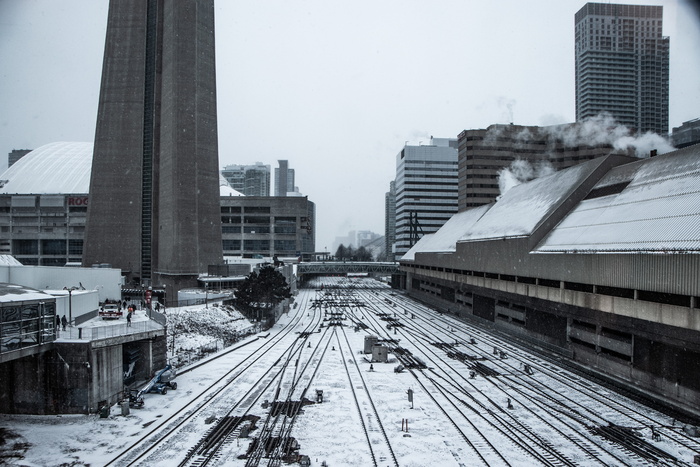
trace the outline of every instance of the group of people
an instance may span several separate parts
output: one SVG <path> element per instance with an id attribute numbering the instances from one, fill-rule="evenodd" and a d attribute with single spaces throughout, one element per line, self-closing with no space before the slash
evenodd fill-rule
<path id="1" fill-rule="evenodd" d="M 65 315 L 61 318 L 60 319 L 58 315 L 56 315 L 56 326 L 57 328 L 62 327 L 62 328 L 65 332 L 68 322 L 68 321 Z"/>

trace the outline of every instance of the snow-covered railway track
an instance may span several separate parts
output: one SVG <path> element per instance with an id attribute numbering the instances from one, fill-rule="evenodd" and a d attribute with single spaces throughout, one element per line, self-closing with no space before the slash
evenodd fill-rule
<path id="1" fill-rule="evenodd" d="M 356 360 L 344 328 L 340 326 L 340 331 L 335 332 L 340 353 L 347 376 L 349 384 L 365 436 L 370 455 L 374 466 L 382 466 L 392 463 L 395 467 L 399 465 L 379 414 L 372 398 L 372 394 L 365 381 Z"/>
<path id="2" fill-rule="evenodd" d="M 172 465 L 172 459 L 180 457 L 186 449 L 172 447 L 178 444 L 171 442 L 196 419 L 204 417 L 209 410 L 215 413 L 218 409 L 212 408 L 223 406 L 230 408 L 234 401 L 247 401 L 252 404 L 256 401 L 255 388 L 260 389 L 259 385 L 270 384 L 274 381 L 275 364 L 269 363 L 271 358 L 281 359 L 284 351 L 290 346 L 285 346 L 285 342 L 296 337 L 290 335 L 302 319 L 302 315 L 298 312 L 280 332 L 265 340 L 259 348 L 211 383 L 183 407 L 142 436 L 105 465 L 146 465 L 162 463 L 162 458 L 169 459 L 165 464 Z M 236 384 L 250 372 L 256 365 L 266 367 L 263 375 L 248 393 L 242 395 L 236 389 Z M 222 358 L 242 346 L 237 346 L 226 352 L 223 352 L 215 358 Z M 192 462 L 195 456 L 188 453 L 183 463 Z M 197 465 L 206 465 L 202 457 L 198 456 Z M 311 329 L 317 324 L 312 322 L 307 326 Z M 216 453 L 212 452 L 208 457 L 213 459 Z"/>
<path id="3" fill-rule="evenodd" d="M 544 356 L 535 357 L 525 350 L 506 342 L 499 336 L 472 325 L 438 313 L 424 306 L 401 297 L 396 299 L 412 316 L 435 329 L 437 324 L 442 325 L 440 338 L 472 350 L 482 358 L 488 358 L 492 355 L 479 346 L 470 345 L 471 341 L 463 337 L 465 333 L 478 338 L 479 342 L 504 353 L 506 358 L 491 359 L 490 364 L 498 368 L 499 372 L 517 380 L 512 386 L 534 392 L 531 401 L 536 402 L 542 399 L 550 399 L 563 408 L 563 416 L 573 417 L 581 413 L 587 420 L 583 427 L 595 427 L 602 426 L 603 430 L 595 430 L 597 444 L 601 444 L 599 433 L 606 433 L 606 427 L 624 426 L 651 436 L 652 442 L 632 437 L 621 439 L 621 446 L 626 453 L 633 452 L 632 456 L 640 455 L 654 462 L 675 462 L 675 456 L 653 445 L 659 441 L 671 442 L 683 453 L 691 457 L 700 454 L 700 443 L 682 431 L 682 425 L 675 425 L 671 418 L 648 408 L 637 401 L 627 399 L 604 386 L 587 381 L 585 374 L 572 372 L 571 368 L 561 368 L 557 359 Z M 553 382 L 558 387 L 558 391 L 551 390 Z"/>
<path id="4" fill-rule="evenodd" d="M 528 418 L 535 418 L 539 427 L 545 426 L 546 436 L 535 432 L 527 424 L 515 417 L 506 418 L 505 422 L 498 420 L 484 420 L 496 428 L 500 423 L 500 431 L 518 429 L 514 438 L 527 440 L 547 454 L 540 462 L 544 465 L 571 465 L 575 463 L 572 459 L 587 459 L 587 463 L 626 465 L 633 465 L 637 462 L 644 463 L 650 461 L 660 463 L 675 462 L 675 458 L 650 444 L 631 439 L 627 440 L 621 439 L 618 446 L 610 445 L 610 436 L 602 440 L 599 432 L 588 428 L 597 424 L 589 420 L 585 423 L 569 418 L 565 408 L 563 417 L 551 418 L 552 411 L 540 406 L 530 411 L 530 406 L 541 397 L 547 397 L 550 387 L 538 394 L 536 398 L 519 401 L 519 408 L 529 412 Z M 489 409 L 502 405 L 502 401 L 495 401 L 480 388 L 471 384 L 472 383 L 461 375 L 468 373 L 470 367 L 462 367 L 461 372 L 450 367 L 453 362 L 435 351 L 434 347 L 428 346 L 426 342 L 438 340 L 433 329 L 435 325 L 427 320 L 418 326 L 413 319 L 401 324 L 394 317 L 390 321 L 396 337 L 397 330 L 402 342 L 408 341 L 419 348 L 422 356 L 428 358 L 431 365 L 438 369 L 430 371 L 440 372 L 450 387 L 445 388 L 443 392 L 457 399 L 464 396 L 478 395 L 478 416 L 485 418 L 483 414 L 493 415 L 498 412 Z M 369 308 L 373 308 L 377 314 L 386 320 L 387 311 L 395 311 L 396 303 L 394 297 L 381 299 L 382 293 L 373 292 Z M 522 392 L 517 391 L 517 385 L 503 386 L 502 381 L 494 382 L 493 390 L 503 393 L 503 399 L 507 397 L 509 407 L 512 399 L 525 397 Z M 367 316 L 374 321 L 369 327 L 378 334 L 386 334 L 386 330 L 375 317 Z M 493 371 L 493 375 L 509 371 L 496 365 L 497 371 Z M 404 314 L 408 314 L 408 310 L 404 307 Z M 468 393 L 463 389 L 470 386 Z M 556 448 L 563 443 L 562 448 Z"/>

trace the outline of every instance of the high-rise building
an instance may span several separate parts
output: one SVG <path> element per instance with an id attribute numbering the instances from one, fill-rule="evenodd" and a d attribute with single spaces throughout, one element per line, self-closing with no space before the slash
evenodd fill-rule
<path id="1" fill-rule="evenodd" d="M 389 261 L 394 259 L 393 253 L 396 231 L 396 196 L 395 181 L 391 181 L 389 190 L 385 195 L 385 256 Z"/>
<path id="2" fill-rule="evenodd" d="M 546 127 L 494 124 L 485 129 L 464 130 L 458 135 L 459 151 L 459 211 L 494 202 L 501 193 L 502 188 L 499 184 L 502 170 L 509 169 L 517 161 L 524 161 L 512 167 L 518 177 L 530 179 L 546 173 L 556 171 L 599 157 L 613 153 L 629 154 L 626 150 L 615 150 L 611 141 L 607 143 L 599 142 L 585 131 L 581 124 L 573 123 Z M 598 140 L 611 140 L 603 135 L 596 135 Z M 602 133 L 607 129 L 601 126 L 596 130 Z M 591 129 L 591 121 L 585 129 Z"/>
<path id="3" fill-rule="evenodd" d="M 10 167 L 22 157 L 32 151 L 31 149 L 22 149 L 18 150 L 16 149 L 11 151 L 8 155 L 8 168 Z"/>
<path id="4" fill-rule="evenodd" d="M 278 160 L 279 168 L 275 168 L 274 177 L 275 175 L 275 196 L 287 196 L 288 193 L 296 192 L 297 190 L 295 186 L 295 170 L 289 168 L 288 160 Z"/>
<path id="5" fill-rule="evenodd" d="M 226 179 L 232 188 L 246 196 L 270 196 L 270 166 L 258 162 L 254 165 L 226 165 L 220 174 Z"/>
<path id="6" fill-rule="evenodd" d="M 431 138 L 430 144 L 414 146 L 407 145 L 396 155 L 396 177 L 395 181 L 396 195 L 396 241 L 395 258 L 401 258 L 422 235 L 435 232 L 458 210 L 458 162 L 457 139 Z"/>
<path id="7" fill-rule="evenodd" d="M 639 133 L 650 131 L 664 136 L 668 134 L 669 120 L 669 38 L 662 35 L 663 6 L 653 6 L 588 3 L 575 14 L 575 56 L 576 120 L 581 121 L 604 112 L 611 114 L 617 122 Z"/>
<path id="8" fill-rule="evenodd" d="M 107 263 L 122 270 L 130 283 L 168 286 L 168 296 L 183 287 L 195 285 L 198 274 L 223 261 L 220 214 L 214 38 L 214 0 L 111 0 L 109 7 L 103 68 L 90 185 L 90 201 L 87 214 L 83 264 Z"/>

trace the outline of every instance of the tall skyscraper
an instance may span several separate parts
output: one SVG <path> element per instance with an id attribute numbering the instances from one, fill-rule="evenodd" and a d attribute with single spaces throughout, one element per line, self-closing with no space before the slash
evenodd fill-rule
<path id="1" fill-rule="evenodd" d="M 664 136 L 668 133 L 669 91 L 669 38 L 662 36 L 663 6 L 622 5 L 616 4 L 588 3 L 575 14 L 575 70 L 576 92 L 576 120 L 580 121 L 607 111 L 619 122 L 639 133 L 651 131 Z"/>
<path id="2" fill-rule="evenodd" d="M 396 258 L 401 258 L 422 235 L 435 232 L 458 211 L 458 162 L 457 139 L 431 138 L 429 145 L 405 146 L 396 157 L 395 202 L 396 221 L 395 254 Z"/>
<path id="3" fill-rule="evenodd" d="M 279 168 L 275 168 L 275 196 L 287 196 L 287 193 L 294 192 L 296 191 L 295 182 L 295 173 L 294 169 L 290 169 L 287 160 L 278 160 Z"/>
<path id="4" fill-rule="evenodd" d="M 109 10 L 86 226 L 83 264 L 108 263 L 123 270 L 129 282 L 150 285 L 167 286 L 170 293 L 183 287 L 196 284 L 197 275 L 223 260 L 220 215 L 214 38 L 214 0 L 110 0 Z"/>
<path id="5" fill-rule="evenodd" d="M 396 233 L 396 196 L 395 181 L 391 181 L 389 190 L 385 195 L 385 255 L 387 260 L 394 261 L 393 251 Z"/>

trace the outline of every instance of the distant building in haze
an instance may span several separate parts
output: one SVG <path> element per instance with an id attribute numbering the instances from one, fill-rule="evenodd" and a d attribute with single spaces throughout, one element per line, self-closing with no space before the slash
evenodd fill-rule
<path id="1" fill-rule="evenodd" d="M 279 168 L 275 168 L 274 172 L 275 182 L 275 196 L 288 196 L 288 193 L 292 193 L 297 191 L 295 184 L 295 170 L 289 168 L 288 160 L 278 160 Z"/>
<path id="2" fill-rule="evenodd" d="M 700 117 L 689 121 L 683 122 L 680 127 L 674 127 L 671 136 L 671 141 L 674 146 L 678 148 L 682 148 L 696 144 L 700 144 Z"/>
<path id="3" fill-rule="evenodd" d="M 581 121 L 604 112 L 610 113 L 618 122 L 639 133 L 653 132 L 666 137 L 669 126 L 669 38 L 662 35 L 663 6 L 624 5 L 604 3 L 588 3 L 575 14 L 575 62 L 576 120 Z"/>
<path id="4" fill-rule="evenodd" d="M 385 257 L 389 260 L 393 260 L 394 258 L 393 252 L 396 233 L 396 196 L 395 181 L 391 181 L 389 190 L 385 195 Z"/>
<path id="5" fill-rule="evenodd" d="M 396 234 L 395 241 L 396 245 L 395 254 L 399 259 L 422 235 L 435 232 L 458 211 L 458 162 L 457 139 L 439 138 L 431 138 L 429 145 L 406 146 L 396 155 L 396 176 L 395 180 L 396 198 L 396 213 L 395 218 Z"/>
<path id="6" fill-rule="evenodd" d="M 10 167 L 22 157 L 32 151 L 31 149 L 13 149 L 8 155 L 8 168 Z"/>
<path id="7" fill-rule="evenodd" d="M 232 188 L 246 196 L 270 196 L 270 178 L 271 169 L 269 165 L 265 165 L 259 162 L 253 165 L 226 165 L 220 174 L 226 179 Z"/>

